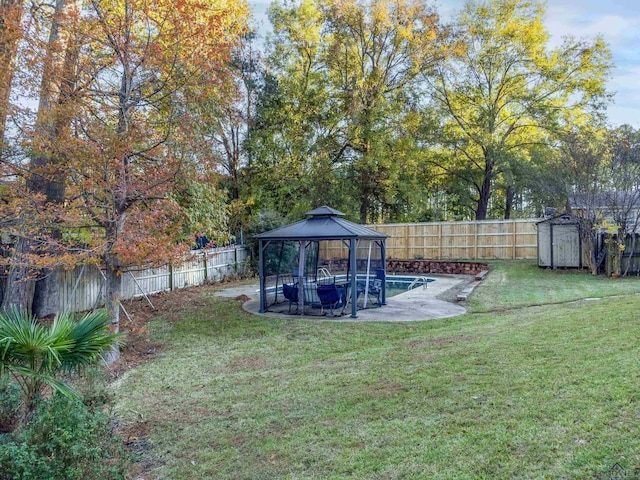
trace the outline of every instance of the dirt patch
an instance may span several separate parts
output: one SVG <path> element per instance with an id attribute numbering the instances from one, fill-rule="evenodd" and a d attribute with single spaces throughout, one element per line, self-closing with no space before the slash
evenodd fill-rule
<path id="1" fill-rule="evenodd" d="M 417 354 L 412 356 L 412 359 L 415 361 L 431 362 L 434 358 L 434 355 L 428 354 Z"/>
<path id="2" fill-rule="evenodd" d="M 227 367 L 229 371 L 234 372 L 259 369 L 264 369 L 268 367 L 268 362 L 264 357 L 258 356 L 251 356 L 247 357 L 240 357 L 233 360 Z"/>
<path id="3" fill-rule="evenodd" d="M 368 389 L 370 396 L 379 398 L 384 397 L 396 395 L 401 392 L 406 391 L 406 388 L 402 384 L 396 383 L 388 383 L 390 384 L 374 386 Z"/>
<path id="4" fill-rule="evenodd" d="M 462 335 L 458 336 L 446 337 L 429 338 L 427 339 L 413 340 L 405 342 L 405 345 L 412 348 L 438 347 L 438 348 L 446 346 L 457 343 L 471 341 L 479 337 L 480 336 L 469 336 Z"/>
<path id="5" fill-rule="evenodd" d="M 149 322 L 159 317 L 171 323 L 180 321 L 184 316 L 186 306 L 197 308 L 209 306 L 214 297 L 214 293 L 224 287 L 228 286 L 230 282 L 222 282 L 160 293 L 149 297 L 154 308 L 143 298 L 137 298 L 123 301 L 122 303 L 129 316 L 121 315 L 120 324 L 120 330 L 126 334 L 121 350 L 121 358 L 110 367 L 110 378 L 113 380 L 119 377 L 125 372 L 146 362 L 155 354 L 162 350 L 165 345 L 151 340 L 147 326 Z M 245 295 L 239 295 L 236 300 L 243 302 L 250 298 Z"/>

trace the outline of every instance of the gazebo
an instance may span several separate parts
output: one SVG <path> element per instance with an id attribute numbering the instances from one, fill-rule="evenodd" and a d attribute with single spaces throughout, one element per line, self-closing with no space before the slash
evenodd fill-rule
<path id="1" fill-rule="evenodd" d="M 280 279 L 290 274 L 292 282 L 296 284 L 299 292 L 304 292 L 305 286 L 318 282 L 320 272 L 328 273 L 329 261 L 335 265 L 344 265 L 342 277 L 348 289 L 351 307 L 351 318 L 357 318 L 357 307 L 358 293 L 368 290 L 372 271 L 376 271 L 379 277 L 385 277 L 385 243 L 387 235 L 344 219 L 344 213 L 327 206 L 323 206 L 306 213 L 309 218 L 255 236 L 259 242 L 260 312 L 264 313 L 269 306 L 267 300 L 268 296 L 275 296 L 275 304 L 285 282 Z M 348 252 L 346 261 L 326 258 L 320 263 L 320 242 L 326 242 Z M 298 295 L 297 313 L 304 315 L 305 295 Z M 383 280 L 381 286 L 381 305 L 386 303 L 385 285 Z M 358 275 L 364 287 L 358 288 Z M 274 283 L 267 292 L 267 282 Z M 366 251 L 366 263 L 363 257 Z M 358 256 L 359 248 L 362 255 Z"/>

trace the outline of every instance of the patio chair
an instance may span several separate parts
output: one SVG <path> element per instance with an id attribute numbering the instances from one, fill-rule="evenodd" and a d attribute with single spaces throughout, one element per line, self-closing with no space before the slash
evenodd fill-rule
<path id="1" fill-rule="evenodd" d="M 330 310 L 332 316 L 338 316 L 333 312 L 342 307 L 341 316 L 344 312 L 344 308 L 346 304 L 346 289 L 342 286 L 340 286 L 333 284 L 327 285 L 318 285 L 317 289 L 317 293 L 320 300 L 321 308 L 324 315 L 324 309 L 327 308 Z"/>
<path id="2" fill-rule="evenodd" d="M 285 298 L 289 301 L 289 313 L 293 304 L 298 305 L 298 287 L 295 285 L 290 285 L 285 283 L 283 286 L 283 294 Z"/>
<path id="3" fill-rule="evenodd" d="M 375 278 L 371 284 L 370 282 L 369 288 L 367 293 L 369 296 L 369 300 L 373 299 L 375 304 L 378 306 L 381 306 L 382 282 L 382 280 Z"/>
<path id="4" fill-rule="evenodd" d="M 379 307 L 383 304 L 381 299 L 383 282 L 385 281 L 385 272 L 381 269 L 376 269 L 376 277 L 373 281 L 369 282 L 368 289 L 366 292 L 367 297 L 367 304 L 371 303 Z M 358 283 L 358 288 L 357 293 L 359 297 L 365 293 L 366 282 L 361 280 Z"/>
<path id="5" fill-rule="evenodd" d="M 375 297 L 377 306 L 381 306 L 383 304 L 381 299 L 383 283 L 385 282 L 385 277 L 386 277 L 384 269 L 376 269 L 376 278 L 374 279 L 372 284 L 370 284 L 368 293 L 371 297 Z"/>

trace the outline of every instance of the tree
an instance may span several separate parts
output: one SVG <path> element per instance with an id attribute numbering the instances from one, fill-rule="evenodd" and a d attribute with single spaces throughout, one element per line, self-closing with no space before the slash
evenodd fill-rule
<path id="1" fill-rule="evenodd" d="M 419 74 L 432 69 L 441 59 L 443 51 L 436 39 L 444 35 L 438 24 L 438 17 L 420 1 L 404 1 L 391 2 L 377 1 L 363 5 L 357 2 L 327 2 L 327 64 L 336 108 L 342 116 L 336 129 L 336 156 L 349 163 L 349 180 L 355 187 L 355 194 L 359 204 L 359 218 L 362 223 L 379 218 L 382 208 L 393 205 L 391 198 L 392 192 L 398 189 L 401 172 L 408 168 L 413 145 L 407 138 L 413 139 L 411 124 L 415 119 L 411 108 L 414 103 Z"/>
<path id="2" fill-rule="evenodd" d="M 6 122 L 9 112 L 11 85 L 13 77 L 16 57 L 19 41 L 22 37 L 22 30 L 21 23 L 23 16 L 24 4 L 24 0 L 0 0 L 0 65 L 2 65 L 2 69 L 0 69 L 0 156 L 4 149 Z"/>
<path id="3" fill-rule="evenodd" d="M 601 111 L 606 96 L 604 83 L 610 68 L 610 55 L 601 38 L 589 41 L 566 38 L 562 46 L 553 50 L 547 49 L 548 34 L 543 24 L 544 9 L 542 4 L 526 0 L 493 0 L 488 2 L 468 3 L 452 26 L 456 39 L 456 45 L 449 60 L 438 66 L 436 76 L 427 76 L 435 116 L 439 119 L 439 126 L 428 139 L 430 143 L 442 149 L 442 154 L 433 162 L 436 166 L 474 191 L 475 217 L 479 220 L 485 219 L 496 179 L 515 163 L 528 160 L 530 146 L 552 142 L 558 130 L 567 125 L 586 123 Z"/>
<path id="4" fill-rule="evenodd" d="M 251 164 L 247 144 L 251 131 L 251 126 L 255 113 L 255 105 L 260 74 L 262 69 L 261 60 L 253 45 L 256 37 L 254 31 L 244 36 L 232 54 L 230 65 L 230 74 L 226 78 L 226 83 L 220 91 L 221 96 L 206 102 L 200 102 L 201 110 L 202 129 L 205 136 L 210 139 L 213 152 L 227 179 L 230 201 L 240 201 L 241 177 L 243 168 Z"/>
<path id="5" fill-rule="evenodd" d="M 624 239 L 630 236 L 634 243 L 640 219 L 640 148 L 638 148 L 638 133 L 628 126 L 612 129 L 588 125 L 567 133 L 563 136 L 558 153 L 551 164 L 546 178 L 550 179 L 547 183 L 562 192 L 562 204 L 571 209 L 582 218 L 581 237 L 587 265 L 593 274 L 597 274 L 605 258 L 606 251 L 600 241 L 601 236 L 606 230 L 608 237 L 608 247 L 624 245 Z M 616 258 L 621 256 L 617 248 L 609 248 L 609 258 L 613 253 Z"/>
<path id="6" fill-rule="evenodd" d="M 437 16 L 420 1 L 374 2 L 306 0 L 296 5 L 273 3 L 269 14 L 274 28 L 267 59 L 270 70 L 259 100 L 255 133 L 251 143 L 257 152 L 252 180 L 267 186 L 264 205 L 285 213 L 294 205 L 296 217 L 314 204 L 331 203 L 363 222 L 378 220 L 386 213 L 402 209 L 405 199 L 396 194 L 403 181 L 416 176 L 418 150 L 415 146 L 417 87 L 420 71 L 428 68 L 441 57 L 442 50 L 434 40 L 440 33 Z"/>
<path id="7" fill-rule="evenodd" d="M 578 207 L 582 222 L 580 226 L 580 234 L 585 256 L 586 264 L 593 274 L 597 274 L 600 263 L 602 259 L 598 259 L 597 242 L 597 226 L 602 220 L 602 184 L 607 170 L 606 165 L 610 160 L 610 152 L 608 148 L 607 133 L 605 129 L 586 126 L 564 134 L 560 147 L 560 151 L 548 175 L 561 181 L 552 183 L 558 185 L 563 191 L 564 202 L 568 211 L 572 203 L 574 208 Z"/>
<path id="8" fill-rule="evenodd" d="M 248 170 L 252 182 L 249 194 L 255 198 L 257 210 L 272 209 L 295 218 L 309 210 L 311 196 L 315 194 L 313 186 L 319 183 L 314 175 L 317 158 L 322 155 L 324 141 L 328 137 L 327 122 L 324 117 L 328 105 L 326 75 L 322 63 L 323 46 L 322 41 L 323 16 L 315 1 L 305 0 L 296 5 L 273 2 L 269 10 L 269 16 L 274 31 L 267 43 L 267 65 L 261 82 L 250 141 L 250 151 L 253 161 Z"/>
<path id="9" fill-rule="evenodd" d="M 220 225 L 211 225 L 205 228 L 210 238 L 218 238 L 219 242 L 225 240 L 225 235 L 241 232 L 247 225 L 252 203 L 249 193 L 251 162 L 249 140 L 255 115 L 255 107 L 260 80 L 263 69 L 262 60 L 254 44 L 256 37 L 255 31 L 248 31 L 233 49 L 228 67 L 228 75 L 224 76 L 218 95 L 192 99 L 194 114 L 198 116 L 195 133 L 202 138 L 202 151 L 210 152 L 214 165 L 209 168 L 198 168 L 203 177 L 199 184 L 191 185 L 183 198 L 196 190 L 206 194 L 209 199 L 226 200 L 218 193 L 226 193 L 228 206 L 222 210 L 230 212 L 226 226 L 229 232 L 220 229 Z M 198 207 L 200 219 L 215 219 L 207 210 L 213 210 L 219 201 L 213 203 L 200 200 L 194 197 L 195 202 L 190 203 L 192 214 L 196 213 L 193 207 Z"/>
<path id="10" fill-rule="evenodd" d="M 212 80 L 228 63 L 230 51 L 244 27 L 247 11 L 245 5 L 231 0 L 211 6 L 196 1 L 174 2 L 156 2 L 155 10 L 148 10 L 144 1 L 102 2 L 94 0 L 88 13 L 92 36 L 91 49 L 87 51 L 87 62 L 94 62 L 90 85 L 78 111 L 74 141 L 66 155 L 74 159 L 71 169 L 74 190 L 73 203 L 79 210 L 78 218 L 90 220 L 92 239 L 99 247 L 100 256 L 105 265 L 107 305 L 111 313 L 111 330 L 117 333 L 119 321 L 119 304 L 122 271 L 128 265 L 171 259 L 184 250 L 176 247 L 174 240 L 180 231 L 179 210 L 169 196 L 184 164 L 190 161 L 190 135 L 193 130 L 192 116 L 187 108 L 190 95 L 202 96 L 215 91 L 216 85 L 200 84 L 202 80 Z"/>
<path id="11" fill-rule="evenodd" d="M 46 235 L 57 241 L 61 238 L 61 232 L 56 226 L 55 216 L 57 207 L 65 201 L 65 174 L 64 159 L 56 150 L 56 146 L 71 122 L 67 107 L 75 88 L 78 48 L 80 40 L 77 36 L 81 2 L 77 0 L 57 0 L 55 4 L 42 64 L 42 75 L 40 80 L 39 99 L 35 128 L 28 142 L 31 150 L 25 187 L 27 195 L 35 200 L 35 206 L 41 212 L 38 216 L 42 221 L 47 215 L 47 210 L 54 209 L 52 216 L 38 228 L 23 228 L 16 237 L 16 243 L 13 253 L 14 257 L 7 284 L 7 294 L 3 300 L 4 309 L 14 305 L 26 305 L 30 310 L 32 297 L 36 298 L 36 315 L 45 316 L 57 313 L 58 280 L 56 268 L 35 272 L 22 258 L 33 249 L 47 248 L 36 240 Z M 20 218 L 19 224 L 25 225 L 25 218 Z M 56 252 L 40 252 L 52 254 Z"/>
<path id="12" fill-rule="evenodd" d="M 24 409 L 23 422 L 28 414 L 35 406 L 35 402 L 48 388 L 71 397 L 75 393 L 61 377 L 65 374 L 77 372 L 94 363 L 118 341 L 118 335 L 108 334 L 109 315 L 106 310 L 97 310 L 87 314 L 79 321 L 75 322 L 69 313 L 57 315 L 51 325 L 40 324 L 23 308 L 14 307 L 0 314 L 0 376 L 6 373 L 12 375 L 21 389 Z"/>
<path id="13" fill-rule="evenodd" d="M 54 78 L 74 80 L 60 85 L 70 88 L 63 101 L 47 101 L 51 109 L 40 109 L 43 114 L 31 136 L 33 158 L 44 160 L 25 175 L 19 162 L 12 166 L 21 175 L 16 182 L 16 210 L 24 211 L 21 238 L 31 236 L 40 248 L 26 250 L 18 261 L 25 267 L 73 266 L 81 262 L 93 262 L 105 267 L 107 303 L 112 315 L 112 332 L 118 331 L 121 276 L 127 266 L 152 262 L 167 262 L 184 252 L 188 245 L 181 243 L 181 211 L 171 194 L 195 172 L 194 164 L 211 164 L 211 154 L 201 149 L 194 134 L 197 116 L 193 106 L 196 99 L 216 98 L 229 64 L 230 53 L 245 29 L 248 11 L 245 3 L 234 0 L 210 4 L 192 0 L 182 2 L 156 1 L 151 9 L 145 0 L 133 0 L 108 2 L 95 0 L 84 4 L 84 11 L 72 17 L 76 22 L 60 22 L 59 37 L 67 39 L 73 62 L 61 62 L 74 66 L 75 78 L 58 75 Z M 43 188 L 61 193 L 64 201 L 42 194 L 39 186 L 35 195 L 24 194 L 44 176 L 54 181 Z M 60 178 L 67 180 L 57 189 L 51 184 Z M 51 92 L 43 92 L 40 97 L 43 103 Z"/>

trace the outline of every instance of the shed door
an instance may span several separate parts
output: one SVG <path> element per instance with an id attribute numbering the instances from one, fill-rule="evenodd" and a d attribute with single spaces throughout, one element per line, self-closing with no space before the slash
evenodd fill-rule
<path id="1" fill-rule="evenodd" d="M 551 267 L 550 233 L 549 224 L 545 222 L 537 224 L 538 234 L 538 266 L 543 267 Z"/>
<path id="2" fill-rule="evenodd" d="M 580 267 L 579 253 L 580 255 L 578 228 L 574 225 L 553 225 L 553 231 L 554 267 Z"/>

